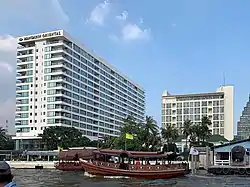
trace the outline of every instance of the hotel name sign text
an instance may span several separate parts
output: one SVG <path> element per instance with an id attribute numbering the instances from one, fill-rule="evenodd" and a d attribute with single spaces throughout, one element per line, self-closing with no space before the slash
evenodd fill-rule
<path id="1" fill-rule="evenodd" d="M 62 32 L 60 31 L 56 31 L 54 32 L 45 33 L 34 35 L 28 36 L 19 38 L 19 41 L 30 41 L 40 39 L 44 39 L 58 36 L 62 36 Z"/>

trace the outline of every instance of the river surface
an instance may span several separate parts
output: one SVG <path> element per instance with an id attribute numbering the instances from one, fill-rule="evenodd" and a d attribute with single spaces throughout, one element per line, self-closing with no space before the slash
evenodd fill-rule
<path id="1" fill-rule="evenodd" d="M 163 180 L 146 181 L 131 179 L 111 179 L 95 178 L 85 177 L 82 172 L 64 172 L 56 170 L 45 170 L 47 169 L 39 170 L 27 169 L 23 170 L 19 169 L 17 170 L 13 170 L 13 174 L 15 175 L 14 180 L 18 183 L 20 187 L 101 187 L 124 187 L 155 186 L 178 187 L 239 187 L 250 187 L 250 177 L 224 176 L 217 176 L 195 175 L 190 175 L 179 179 Z"/>

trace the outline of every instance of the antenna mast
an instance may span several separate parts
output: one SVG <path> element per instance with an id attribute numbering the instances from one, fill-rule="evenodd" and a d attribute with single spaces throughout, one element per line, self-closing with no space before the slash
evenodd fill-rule
<path id="1" fill-rule="evenodd" d="M 226 85 L 226 81 L 225 72 L 223 74 L 223 86 L 225 86 Z"/>

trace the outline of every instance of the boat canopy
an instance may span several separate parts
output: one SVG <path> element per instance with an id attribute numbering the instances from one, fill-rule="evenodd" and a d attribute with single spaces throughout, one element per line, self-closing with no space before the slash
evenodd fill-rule
<path id="1" fill-rule="evenodd" d="M 75 160 L 77 154 L 78 158 L 87 159 L 85 160 L 93 159 L 93 149 L 74 149 L 72 150 L 66 150 L 60 151 L 58 156 L 59 160 L 71 161 Z"/>
<path id="2" fill-rule="evenodd" d="M 111 156 L 117 156 L 133 158 L 165 158 L 169 155 L 168 154 L 164 154 L 159 152 L 148 152 L 132 151 L 117 150 L 109 149 L 99 149 L 101 150 L 96 150 L 92 152 L 95 154 L 99 154 Z"/>

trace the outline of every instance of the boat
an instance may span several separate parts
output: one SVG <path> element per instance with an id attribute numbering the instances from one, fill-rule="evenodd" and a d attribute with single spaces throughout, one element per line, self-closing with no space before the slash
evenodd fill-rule
<path id="1" fill-rule="evenodd" d="M 95 176 L 119 176 L 136 178 L 153 179 L 167 179 L 181 177 L 187 174 L 187 170 L 185 166 L 178 164 L 165 164 L 168 156 L 168 154 L 161 153 L 155 152 L 144 152 L 128 151 L 108 149 L 102 149 L 98 150 L 93 150 L 93 160 L 89 161 L 81 158 L 79 159 L 82 166 L 87 173 Z M 154 164 L 151 163 L 154 162 Z"/>
<path id="2" fill-rule="evenodd" d="M 59 170 L 66 171 L 84 171 L 84 169 L 80 163 L 79 158 L 86 159 L 93 159 L 93 153 L 92 153 L 94 149 L 83 148 L 81 149 L 74 149 L 64 150 L 60 151 L 58 155 L 58 159 L 59 161 L 55 163 L 55 168 Z"/>

